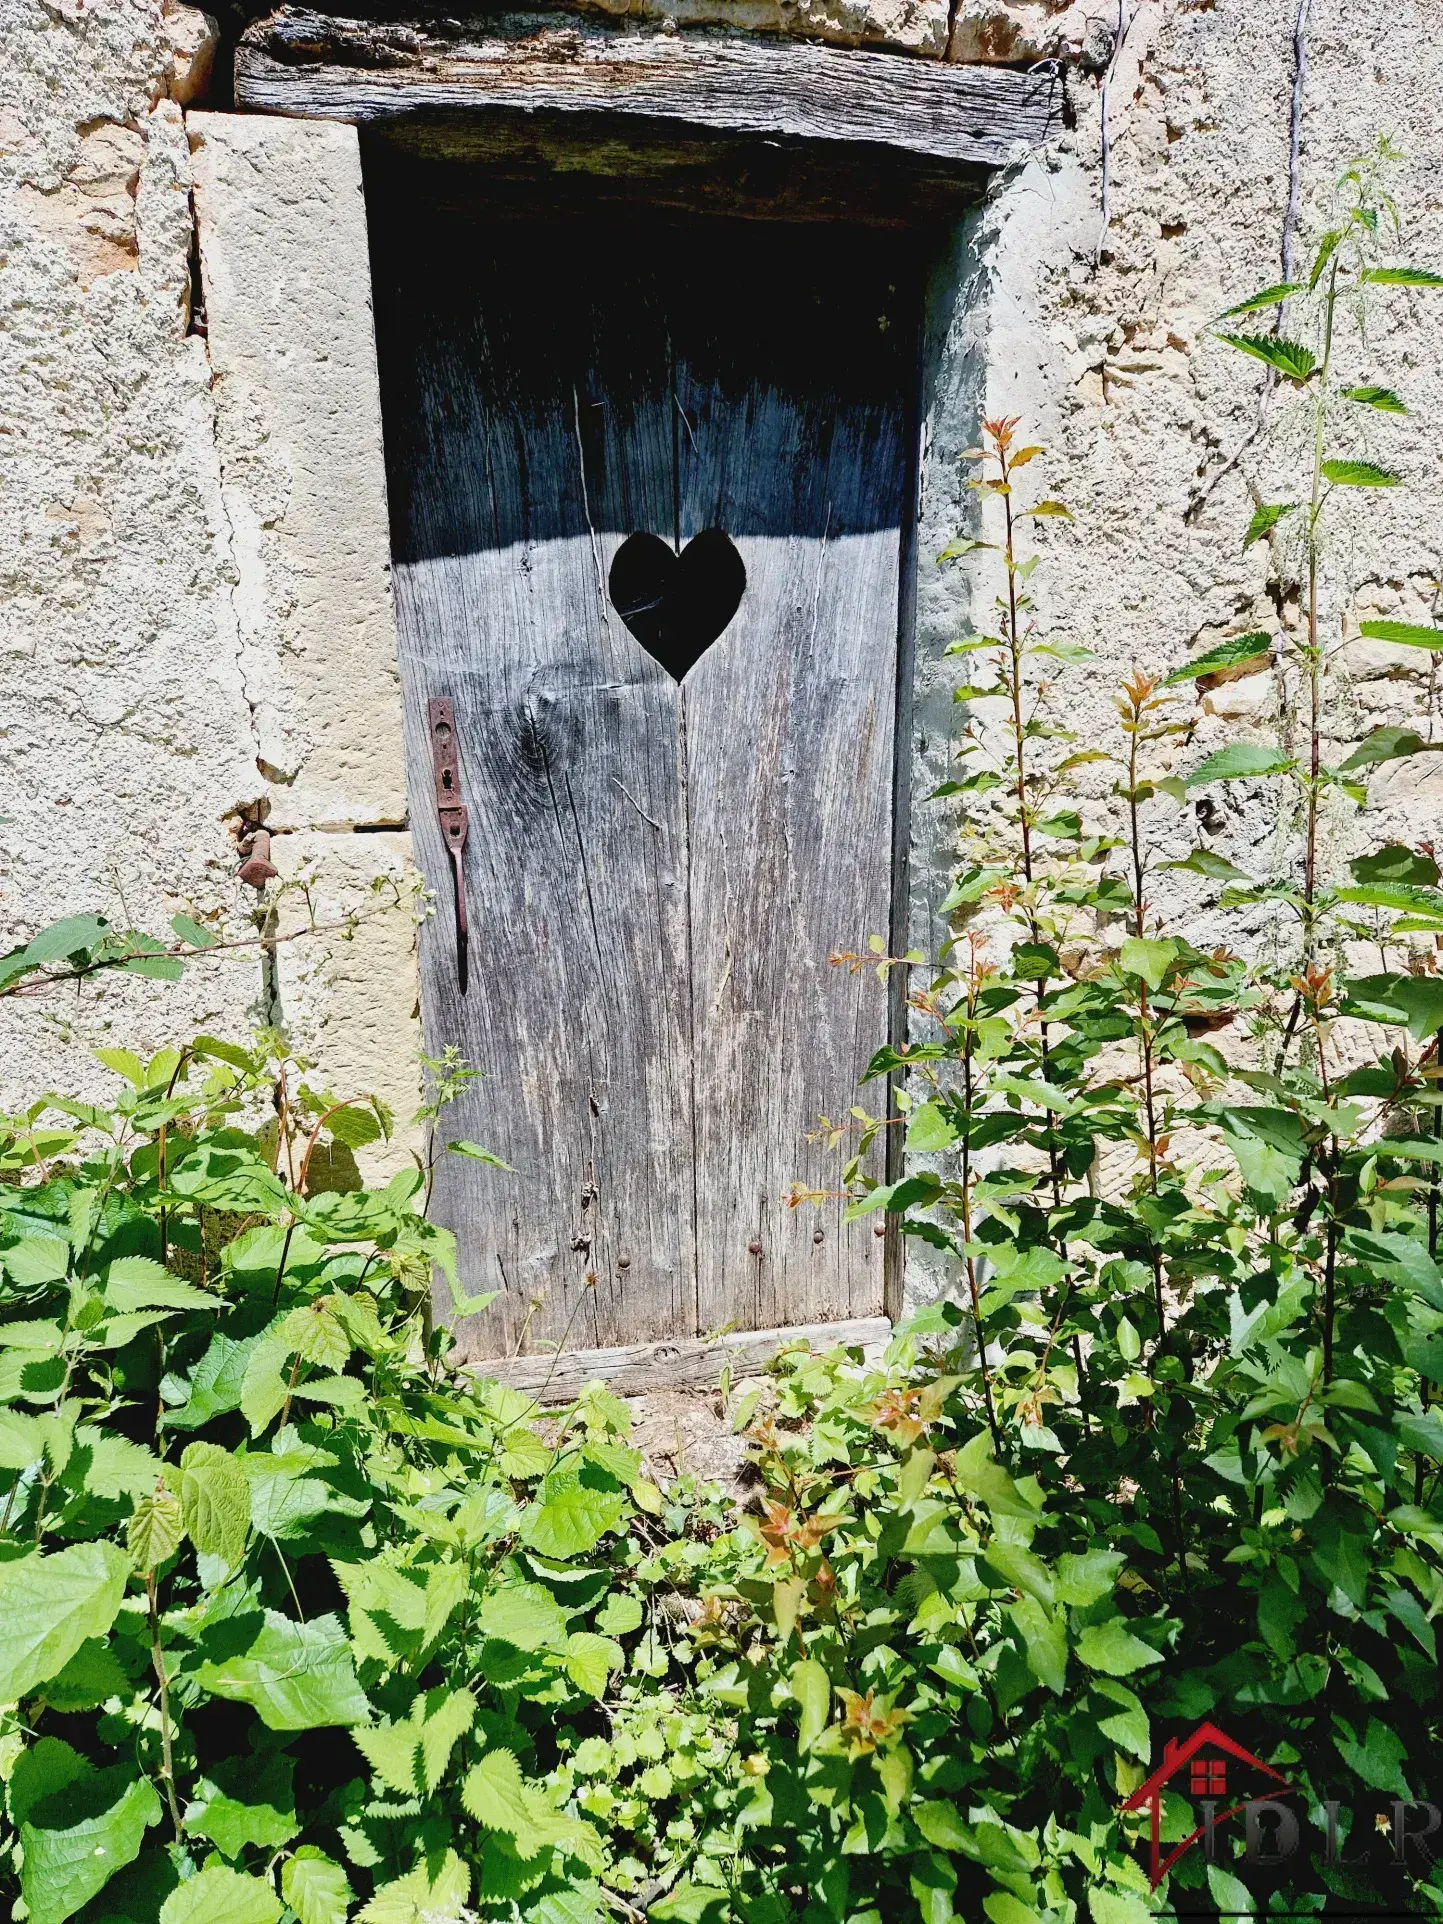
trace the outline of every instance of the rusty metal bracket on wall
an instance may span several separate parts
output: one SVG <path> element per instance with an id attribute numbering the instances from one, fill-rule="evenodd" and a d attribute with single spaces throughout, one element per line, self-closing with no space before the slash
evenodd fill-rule
<path id="1" fill-rule="evenodd" d="M 468 810 L 461 802 L 460 775 L 452 699 L 441 697 L 428 700 L 428 723 L 432 748 L 434 783 L 438 817 L 452 866 L 455 904 L 455 927 L 458 992 L 464 997 L 468 987 L 468 954 L 469 942 L 464 869 L 464 855 L 469 823 Z"/>

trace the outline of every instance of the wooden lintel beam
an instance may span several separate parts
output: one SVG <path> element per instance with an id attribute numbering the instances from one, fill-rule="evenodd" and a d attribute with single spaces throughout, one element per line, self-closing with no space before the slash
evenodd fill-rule
<path id="1" fill-rule="evenodd" d="M 681 33 L 537 20 L 487 22 L 484 31 L 449 21 L 437 26 L 378 24 L 284 6 L 248 29 L 237 52 L 236 101 L 245 110 L 370 124 L 495 109 L 583 115 L 613 114 L 753 139 L 870 146 L 958 168 L 999 167 L 1045 142 L 1060 126 L 1061 81 L 1051 69 L 1025 72 L 794 42 L 747 40 L 719 33 Z"/>
<path id="2" fill-rule="evenodd" d="M 588 1383 L 602 1381 L 617 1395 L 633 1395 L 674 1388 L 705 1388 L 716 1384 L 723 1369 L 730 1367 L 733 1379 L 760 1374 L 785 1345 L 804 1340 L 818 1353 L 838 1346 L 865 1347 L 884 1344 L 892 1335 L 892 1323 L 884 1316 L 842 1322 L 727 1334 L 711 1340 L 681 1340 L 566 1353 L 558 1357 L 542 1355 L 472 1362 L 467 1366 L 479 1376 L 493 1378 L 550 1406 L 572 1401 Z"/>

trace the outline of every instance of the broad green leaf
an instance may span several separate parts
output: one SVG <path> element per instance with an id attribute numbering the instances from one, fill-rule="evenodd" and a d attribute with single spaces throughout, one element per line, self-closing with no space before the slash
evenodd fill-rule
<path id="1" fill-rule="evenodd" d="M 1243 544 L 1244 550 L 1267 535 L 1280 524 L 1282 520 L 1297 509 L 1298 503 L 1262 504 L 1256 508 L 1246 528 Z"/>
<path id="2" fill-rule="evenodd" d="M 1443 628 L 1420 624 L 1370 619 L 1359 623 L 1359 636 L 1397 645 L 1417 647 L 1433 650 L 1443 650 Z"/>
<path id="3" fill-rule="evenodd" d="M 941 1105 L 935 1101 L 927 1101 L 917 1105 L 911 1112 L 907 1124 L 905 1148 L 908 1153 L 934 1153 L 947 1148 L 957 1138 L 957 1128 Z"/>
<path id="4" fill-rule="evenodd" d="M 1374 385 L 1362 385 L 1343 390 L 1344 398 L 1379 411 L 1400 415 L 1406 414 L 1408 410 L 1398 395 L 1390 389 Z"/>
<path id="5" fill-rule="evenodd" d="M 1408 266 L 1372 267 L 1364 269 L 1360 278 L 1365 282 L 1375 284 L 1427 288 L 1443 287 L 1443 275 L 1433 270 Z"/>
<path id="6" fill-rule="evenodd" d="M 96 1709 L 112 1697 L 129 1695 L 131 1687 L 129 1676 L 109 1643 L 96 1637 L 86 1641 L 58 1674 L 47 1681 L 43 1688 L 44 1702 L 61 1715 Z"/>
<path id="7" fill-rule="evenodd" d="M 983 1899 L 982 1909 L 992 1924 L 1039 1924 L 1039 1913 L 1035 1908 L 1009 1892 L 995 1890 Z"/>
<path id="8" fill-rule="evenodd" d="M 1010 1476 L 994 1461 L 987 1432 L 979 1431 L 956 1455 L 952 1474 L 958 1488 L 975 1496 L 995 1514 L 1035 1518 L 1037 1512 L 1025 1499 Z"/>
<path id="9" fill-rule="evenodd" d="M 219 1558 L 230 1568 L 237 1566 L 243 1557 L 250 1526 L 250 1489 L 244 1465 L 229 1451 L 209 1442 L 199 1441 L 187 1446 L 181 1457 L 180 1499 L 187 1533 L 199 1551 Z"/>
<path id="10" fill-rule="evenodd" d="M 213 1841 L 225 1857 L 236 1858 L 250 1845 L 272 1852 L 287 1843 L 300 1829 L 292 1792 L 294 1760 L 283 1752 L 247 1757 L 213 1767 L 213 1774 L 199 1778 L 183 1816 L 186 1831 Z"/>
<path id="11" fill-rule="evenodd" d="M 159 1913 L 159 1924 L 278 1924 L 283 1907 L 269 1882 L 259 1877 L 247 1875 L 223 1866 L 212 1865 L 177 1886 L 166 1899 Z"/>
<path id="12" fill-rule="evenodd" d="M 412 1871 L 383 1885 L 360 1911 L 355 1924 L 434 1924 L 434 1920 L 459 1918 L 470 1894 L 471 1872 L 454 1850 L 448 1848 L 429 1859 L 423 1857 Z"/>
<path id="13" fill-rule="evenodd" d="M 1058 1600 L 1070 1606 L 1085 1607 L 1111 1595 L 1126 1559 L 1121 1552 L 1099 1549 L 1081 1553 L 1065 1553 L 1056 1561 L 1054 1582 Z"/>
<path id="14" fill-rule="evenodd" d="M 827 1726 L 830 1712 L 831 1692 L 830 1682 L 825 1668 L 813 1658 L 794 1663 L 789 1674 L 791 1690 L 799 1709 L 798 1747 L 804 1753 L 810 1750 Z"/>
<path id="15" fill-rule="evenodd" d="M 1187 780 L 1186 786 L 1190 789 L 1221 780 L 1267 777 L 1287 771 L 1293 766 L 1292 760 L 1278 747 L 1259 744 L 1233 743 L 1213 753 Z"/>
<path id="16" fill-rule="evenodd" d="M 1350 772 L 1427 752 L 1443 752 L 1443 743 L 1435 744 L 1425 741 L 1414 729 L 1398 726 L 1384 726 L 1373 730 L 1341 765 L 1341 772 Z"/>
<path id="17" fill-rule="evenodd" d="M 252 1704 L 269 1730 L 293 1730 L 354 1725 L 366 1722 L 371 1708 L 355 1675 L 349 1642 L 339 1618 L 328 1614 L 301 1624 L 268 1609 L 257 1623 L 256 1634 L 243 1654 L 203 1663 L 195 1675 L 203 1689 L 226 1699 Z"/>
<path id="18" fill-rule="evenodd" d="M 1374 463 L 1362 460 L 1332 459 L 1323 462 L 1321 469 L 1324 478 L 1335 486 L 1364 487 L 1390 487 L 1402 485 L 1400 476 Z"/>
<path id="19" fill-rule="evenodd" d="M 1234 348 L 1263 362 L 1291 381 L 1301 384 L 1309 378 L 1317 366 L 1317 356 L 1305 345 L 1278 337 L 1223 332 L 1217 337 Z"/>
<path id="20" fill-rule="evenodd" d="M 516 1837 L 525 1856 L 538 1847 L 533 1839 L 531 1799 L 515 1755 L 507 1749 L 495 1749 L 488 1752 L 468 1773 L 461 1790 L 461 1800 L 468 1813 L 485 1828 L 506 1832 Z"/>
<path id="21" fill-rule="evenodd" d="M 1011 1606 L 1009 1613 L 1024 1639 L 1028 1665 L 1035 1676 L 1051 1691 L 1059 1695 L 1064 1691 L 1068 1651 L 1065 1619 L 1062 1614 L 1053 1612 L 1036 1596 L 1025 1596 Z M 987 1560 L 993 1562 L 996 1548 L 994 1544 Z"/>
<path id="22" fill-rule="evenodd" d="M 45 1556 L 36 1552 L 0 1566 L 0 1704 L 15 1703 L 58 1674 L 87 1640 L 107 1635 L 118 1611 L 132 1565 L 113 1544 L 93 1540 Z"/>
<path id="23" fill-rule="evenodd" d="M 626 1506 L 621 1495 L 587 1486 L 576 1471 L 561 1471 L 546 1480 L 541 1504 L 527 1511 L 521 1531 L 523 1542 L 543 1556 L 564 1560 L 586 1554 L 619 1522 Z"/>
<path id="24" fill-rule="evenodd" d="M 32 1813 L 47 1799 L 94 1775 L 95 1767 L 70 1744 L 53 1736 L 43 1736 L 20 1752 L 13 1762 L 8 1788 L 8 1802 L 11 1817 L 17 1825 L 29 1822 Z"/>
<path id="25" fill-rule="evenodd" d="M 154 1491 L 165 1473 L 160 1459 L 150 1450 L 124 1436 L 87 1424 L 77 1428 L 74 1434 L 74 1452 L 66 1478 L 83 1476 L 85 1490 L 90 1495 L 113 1501 L 125 1498 L 137 1499 Z"/>
<path id="26" fill-rule="evenodd" d="M 610 1676 L 624 1663 L 624 1653 L 621 1646 L 613 1640 L 592 1631 L 577 1631 L 568 1636 L 561 1654 L 566 1674 L 579 1690 L 595 1699 L 604 1696 Z"/>
<path id="27" fill-rule="evenodd" d="M 455 1745 L 474 1723 L 477 1709 L 476 1698 L 466 1689 L 448 1690 L 443 1685 L 428 1692 L 413 1706 L 412 1717 L 421 1712 L 421 1757 L 423 1778 L 428 1791 L 434 1792 L 440 1784 Z"/>
<path id="28" fill-rule="evenodd" d="M 1216 1863 L 1208 1863 L 1207 1868 L 1208 1889 L 1221 1917 L 1235 1918 L 1255 1916 L 1258 1908 L 1257 1899 L 1240 1878 Z"/>
<path id="29" fill-rule="evenodd" d="M 107 1048 L 94 1051 L 95 1058 L 103 1065 L 122 1077 L 138 1089 L 143 1089 L 146 1084 L 145 1066 L 133 1052 L 122 1048 Z"/>
<path id="30" fill-rule="evenodd" d="M 107 1305 L 120 1313 L 153 1308 L 200 1308 L 220 1311 L 226 1307 L 225 1300 L 170 1275 L 160 1263 L 146 1257 L 128 1256 L 111 1263 L 108 1267 L 104 1289 Z"/>
<path id="31" fill-rule="evenodd" d="M 91 914 L 61 919 L 41 930 L 28 943 L 19 958 L 27 968 L 43 964 L 65 961 L 74 956 L 83 955 L 101 942 L 109 932 L 111 926 L 102 918 Z"/>
<path id="32" fill-rule="evenodd" d="M 1079 1634 L 1077 1653 L 1082 1663 L 1090 1669 L 1112 1676 L 1128 1675 L 1140 1668 L 1163 1661 L 1161 1655 L 1127 1629 L 1122 1619 L 1114 1618 L 1101 1624 L 1088 1626 Z"/>
<path id="33" fill-rule="evenodd" d="M 1303 283 L 1285 281 L 1265 288 L 1223 311 L 1218 319 L 1229 319 L 1245 314 L 1279 305 L 1294 294 L 1305 291 Z"/>
<path id="34" fill-rule="evenodd" d="M 1392 1729 L 1375 1718 L 1369 1718 L 1363 1742 L 1337 1735 L 1334 1741 L 1343 1761 L 1362 1783 L 1372 1790 L 1406 1798 L 1413 1795 L 1402 1768 L 1408 1754 L 1407 1746 Z"/>
<path id="35" fill-rule="evenodd" d="M 343 1868 L 314 1845 L 301 1845 L 281 1868 L 282 1895 L 299 1920 L 299 1924 L 344 1924 L 352 1897 L 351 1887 Z"/>
<path id="36" fill-rule="evenodd" d="M 420 1789 L 420 1731 L 417 1725 L 408 1719 L 397 1722 L 381 1722 L 352 1728 L 351 1735 L 381 1784 L 405 1797 L 415 1796 Z"/>
<path id="37" fill-rule="evenodd" d="M 164 1411 L 161 1420 L 165 1427 L 181 1430 L 201 1428 L 215 1417 L 239 1409 L 246 1368 L 260 1338 L 236 1339 L 217 1333 L 196 1365 L 185 1387 L 185 1402 Z"/>
<path id="38" fill-rule="evenodd" d="M 1209 849 L 1200 846 L 1194 849 L 1186 859 L 1162 864 L 1165 868 L 1192 872 L 1213 879 L 1245 883 L 1252 881 L 1247 873 Z"/>
<path id="39" fill-rule="evenodd" d="M 1119 954 L 1120 966 L 1125 973 L 1141 978 L 1155 992 L 1161 990 L 1168 969 L 1177 958 L 1178 944 L 1175 939 L 1145 939 L 1130 937 L 1123 941 Z"/>
<path id="40" fill-rule="evenodd" d="M 509 1172 L 513 1168 L 501 1158 L 478 1144 L 464 1140 L 449 1142 L 448 1149 L 451 1153 Z"/>
<path id="41" fill-rule="evenodd" d="M 24 1858 L 21 1886 L 31 1924 L 63 1924 L 104 1888 L 111 1878 L 139 1855 L 147 1827 L 160 1820 L 161 1803 L 149 1780 L 135 1776 L 134 1766 L 125 1763 L 97 1773 L 88 1769 L 66 1788 L 37 1803 L 19 1829 Z"/>
<path id="42" fill-rule="evenodd" d="M 970 1855 L 975 1847 L 973 1833 L 954 1804 L 941 1800 L 928 1800 L 913 1806 L 907 1813 L 927 1841 L 942 1850 L 962 1851 Z"/>
<path id="43" fill-rule="evenodd" d="M 1394 883 L 1425 887 L 1436 886 L 1441 879 L 1438 864 L 1431 855 L 1403 844 L 1392 843 L 1383 845 L 1349 863 L 1349 871 L 1357 884 Z"/>
<path id="44" fill-rule="evenodd" d="M 216 935 L 189 916 L 180 913 L 171 917 L 171 928 L 181 939 L 202 950 L 214 947 L 218 939 Z"/>
<path id="45" fill-rule="evenodd" d="M 174 1555 L 185 1536 L 185 1521 L 181 1501 L 167 1488 L 162 1486 L 136 1500 L 126 1531 L 126 1547 L 137 1568 L 144 1573 L 150 1573 Z"/>
<path id="46" fill-rule="evenodd" d="M 68 1273 L 70 1262 L 70 1246 L 60 1238 L 47 1235 L 34 1235 L 25 1237 L 0 1251 L 0 1261 L 9 1277 L 19 1288 L 28 1289 L 64 1279 Z M 1439 643 L 1443 646 L 1443 632 Z"/>
<path id="47" fill-rule="evenodd" d="M 1031 1595 L 1046 1604 L 1052 1604 L 1054 1594 L 1051 1576 L 1043 1561 L 1021 1545 L 994 1538 L 986 1547 L 983 1555 L 986 1566 L 1004 1585 Z"/>

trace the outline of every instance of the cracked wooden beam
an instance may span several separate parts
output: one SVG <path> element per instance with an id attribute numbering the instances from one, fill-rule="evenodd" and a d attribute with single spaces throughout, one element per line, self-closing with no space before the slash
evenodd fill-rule
<path id="1" fill-rule="evenodd" d="M 956 65 L 905 56 L 697 32 L 682 34 L 575 23 L 493 20 L 482 30 L 459 23 L 389 24 L 339 18 L 285 5 L 247 30 L 237 52 L 236 104 L 244 110 L 372 124 L 476 115 L 478 111 L 565 116 L 625 115 L 643 123 L 753 141 L 871 147 L 935 167 L 992 170 L 1042 145 L 1061 128 L 1062 85 L 1056 71 Z"/>

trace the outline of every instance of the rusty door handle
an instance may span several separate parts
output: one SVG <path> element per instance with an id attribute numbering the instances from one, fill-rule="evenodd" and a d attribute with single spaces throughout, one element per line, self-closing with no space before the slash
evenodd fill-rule
<path id="1" fill-rule="evenodd" d="M 469 970 L 469 939 L 463 857 L 469 826 L 468 810 L 461 801 L 460 771 L 452 699 L 439 696 L 428 701 L 428 723 L 432 748 L 434 783 L 438 817 L 453 871 L 456 951 L 458 991 L 463 998 L 467 994 Z"/>

